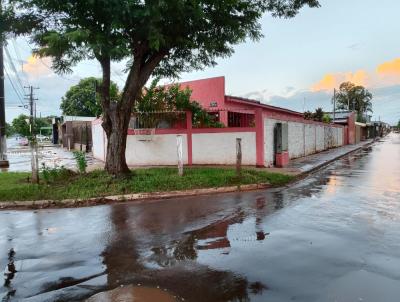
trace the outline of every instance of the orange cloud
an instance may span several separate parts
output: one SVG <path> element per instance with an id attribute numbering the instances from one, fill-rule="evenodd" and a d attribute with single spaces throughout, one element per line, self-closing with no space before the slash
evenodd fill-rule
<path id="1" fill-rule="evenodd" d="M 360 70 L 354 73 L 350 72 L 349 72 L 345 74 L 345 81 L 348 81 L 353 83 L 357 85 L 368 86 L 369 82 L 369 76 L 367 72 L 363 70 Z"/>
<path id="2" fill-rule="evenodd" d="M 329 91 L 339 87 L 342 82 L 349 81 L 357 85 L 367 86 L 368 82 L 369 76 L 367 72 L 363 70 L 360 70 L 354 73 L 353 72 L 339 73 L 330 73 L 325 75 L 320 81 L 313 85 L 312 85 L 311 89 L 313 92 L 322 91 Z"/>
<path id="3" fill-rule="evenodd" d="M 379 75 L 383 75 L 383 76 L 387 75 L 392 76 L 400 76 L 400 58 L 398 58 L 391 61 L 385 62 L 379 65 L 376 70 Z"/>
<path id="4" fill-rule="evenodd" d="M 333 74 L 326 74 L 320 81 L 312 86 L 311 90 L 315 92 L 317 91 L 330 90 L 336 87 L 338 82 L 337 76 Z"/>
<path id="5" fill-rule="evenodd" d="M 400 85 L 400 58 L 397 58 L 391 61 L 388 61 L 378 65 L 374 72 L 368 72 L 364 70 L 359 70 L 355 72 L 329 73 L 324 76 L 320 81 L 315 84 L 311 85 L 311 91 L 315 92 L 320 91 L 330 91 L 339 86 L 343 82 L 349 81 L 355 84 L 364 86 L 368 88 L 372 88 L 385 87 L 395 85 Z"/>
<path id="6" fill-rule="evenodd" d="M 50 67 L 52 63 L 51 58 L 45 57 L 47 58 L 41 58 L 41 59 L 32 55 L 27 59 L 27 61 L 23 66 L 23 71 L 29 75 L 30 76 L 40 76 L 52 74 Z"/>

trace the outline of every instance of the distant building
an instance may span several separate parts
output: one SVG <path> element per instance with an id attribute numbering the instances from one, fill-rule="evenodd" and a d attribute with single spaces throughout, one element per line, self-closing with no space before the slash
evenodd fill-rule
<path id="1" fill-rule="evenodd" d="M 92 131 L 91 126 L 93 121 L 96 120 L 96 117 L 67 116 L 66 116 L 62 116 L 59 127 L 59 136 L 60 142 L 64 148 L 66 148 L 69 150 L 73 149 L 87 152 L 91 150 L 92 146 Z"/>

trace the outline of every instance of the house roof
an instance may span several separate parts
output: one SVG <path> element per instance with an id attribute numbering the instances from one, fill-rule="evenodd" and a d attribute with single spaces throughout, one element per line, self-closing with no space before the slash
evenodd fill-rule
<path id="1" fill-rule="evenodd" d="M 250 105 L 280 112 L 288 114 L 290 114 L 303 117 L 303 113 L 280 107 L 269 105 L 262 103 L 259 101 L 251 99 L 240 97 L 226 95 L 227 101 L 240 103 Z"/>

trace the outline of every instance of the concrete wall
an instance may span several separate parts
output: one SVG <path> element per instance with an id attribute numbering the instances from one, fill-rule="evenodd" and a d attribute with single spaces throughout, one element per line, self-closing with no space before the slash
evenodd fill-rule
<path id="1" fill-rule="evenodd" d="M 297 121 L 287 121 L 268 118 L 264 118 L 264 138 L 265 166 L 272 166 L 274 161 L 273 146 L 274 142 L 273 137 L 275 124 L 279 122 L 288 124 L 288 148 L 290 159 L 301 157 L 325 150 L 343 145 L 343 128 L 339 127 L 333 127 L 329 125 L 325 125 L 318 123 L 304 123 Z"/>
<path id="2" fill-rule="evenodd" d="M 355 144 L 356 144 L 360 143 L 361 139 L 361 133 L 362 131 L 361 127 L 362 126 L 356 125 L 355 140 Z"/>
<path id="3" fill-rule="evenodd" d="M 224 133 L 205 133 L 193 134 L 192 141 L 193 139 L 193 164 L 214 164 L 231 165 L 236 163 L 236 138 L 242 138 L 242 165 L 256 165 L 256 136 L 255 132 L 246 132 L 230 133 L 226 132 Z"/>
<path id="4" fill-rule="evenodd" d="M 324 137 L 325 127 L 323 126 L 316 126 L 316 152 L 320 152 L 324 150 L 325 150 L 325 144 Z"/>
<path id="5" fill-rule="evenodd" d="M 131 166 L 150 165 L 176 165 L 178 161 L 177 154 L 177 134 L 161 134 L 159 135 L 154 135 L 152 141 L 140 141 L 138 137 L 134 135 L 128 135 L 127 139 L 126 156 L 127 164 Z M 182 134 L 183 140 L 183 156 L 184 164 L 187 164 L 188 160 L 187 143 L 187 139 L 186 134 Z"/>
<path id="6" fill-rule="evenodd" d="M 316 153 L 316 135 L 317 127 L 313 125 L 307 124 L 305 126 L 305 147 L 306 155 L 310 155 L 311 154 Z"/>
<path id="7" fill-rule="evenodd" d="M 289 139 L 288 137 L 289 159 L 301 157 L 305 155 L 305 151 L 304 144 L 305 140 L 304 133 L 304 124 L 296 122 L 289 122 L 288 125 L 288 133 Z"/>
<path id="8" fill-rule="evenodd" d="M 242 163 L 245 165 L 256 165 L 256 131 L 248 132 L 230 132 L 223 129 L 218 129 L 219 133 L 214 131 L 210 133 L 192 133 L 192 164 L 211 164 L 232 165 L 236 163 L 236 138 L 242 138 Z M 128 135 L 127 139 L 126 156 L 127 164 L 131 166 L 150 165 L 177 165 L 177 143 L 176 138 L 178 134 L 172 134 L 164 133 L 154 135 L 152 141 L 140 141 L 140 137 L 133 135 Z M 100 122 L 95 121 L 92 125 L 93 145 L 93 156 L 98 159 L 105 161 L 107 140 L 104 132 L 101 126 Z M 188 156 L 188 134 L 183 133 L 183 151 L 184 164 L 188 164 L 189 157 Z"/>
<path id="9" fill-rule="evenodd" d="M 101 120 L 96 120 L 96 121 L 92 123 L 92 151 L 94 158 L 104 161 L 105 161 L 106 153 L 107 139 L 104 131 L 101 125 Z"/>

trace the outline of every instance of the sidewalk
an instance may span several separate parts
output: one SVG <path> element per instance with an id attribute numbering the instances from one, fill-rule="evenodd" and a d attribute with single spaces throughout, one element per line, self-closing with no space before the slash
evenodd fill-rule
<path id="1" fill-rule="evenodd" d="M 265 170 L 269 172 L 275 172 L 295 176 L 311 172 L 326 165 L 335 160 L 357 150 L 367 146 L 374 142 L 372 140 L 367 140 L 355 145 L 348 145 L 328 150 L 318 153 L 292 160 L 290 162 L 288 166 L 284 168 L 266 168 Z"/>

